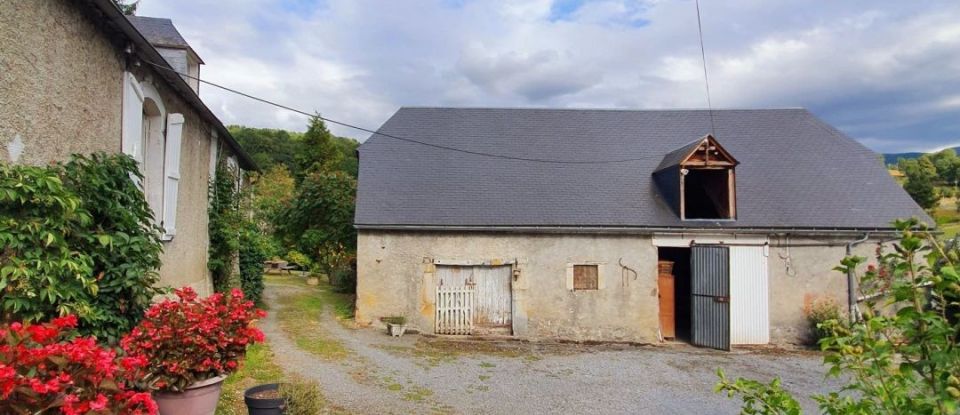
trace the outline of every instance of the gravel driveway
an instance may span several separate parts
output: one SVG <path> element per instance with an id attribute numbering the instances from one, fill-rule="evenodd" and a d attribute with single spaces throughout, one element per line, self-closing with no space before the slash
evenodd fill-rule
<path id="1" fill-rule="evenodd" d="M 262 324 L 278 362 L 284 369 L 318 381 L 329 402 L 344 412 L 364 414 L 451 413 L 474 414 L 636 414 L 659 413 L 732 414 L 739 411 L 739 402 L 714 393 L 716 368 L 722 368 L 730 376 L 744 376 L 767 381 L 780 374 L 786 389 L 800 397 L 822 391 L 826 384 L 820 358 L 817 354 L 762 351 L 719 352 L 681 345 L 661 346 L 633 346 L 550 344 L 509 341 L 500 342 L 453 341 L 441 338 L 413 335 L 393 339 L 379 330 L 345 328 L 326 310 L 322 319 L 324 332 L 339 339 L 350 351 L 348 357 L 334 361 L 321 359 L 298 348 L 278 327 L 274 311 Z M 282 307 L 277 298 L 298 288 L 270 284 L 265 293 L 273 311 Z M 804 400 L 805 413 L 816 413 L 815 402 Z"/>

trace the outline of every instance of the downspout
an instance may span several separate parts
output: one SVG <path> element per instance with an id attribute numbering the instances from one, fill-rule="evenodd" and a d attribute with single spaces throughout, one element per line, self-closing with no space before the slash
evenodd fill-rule
<path id="1" fill-rule="evenodd" d="M 855 283 L 856 285 L 855 276 L 855 272 L 853 268 L 847 270 L 848 298 L 848 311 L 851 324 L 854 323 L 858 320 L 857 303 L 858 302 L 856 292 Z M 861 238 L 850 242 L 846 244 L 846 256 L 848 257 L 852 256 L 852 248 L 866 241 L 869 237 L 869 231 Z"/>

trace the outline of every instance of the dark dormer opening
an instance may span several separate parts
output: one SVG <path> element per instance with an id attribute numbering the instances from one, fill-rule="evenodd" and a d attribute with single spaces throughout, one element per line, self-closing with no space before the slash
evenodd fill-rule
<path id="1" fill-rule="evenodd" d="M 708 135 L 703 138 L 667 154 L 654 174 L 655 180 L 662 193 L 675 209 L 681 219 L 736 219 L 735 167 L 738 163 L 717 141 L 714 137 Z"/>

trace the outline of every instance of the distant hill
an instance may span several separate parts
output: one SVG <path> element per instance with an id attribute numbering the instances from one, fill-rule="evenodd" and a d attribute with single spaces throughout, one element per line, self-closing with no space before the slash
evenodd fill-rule
<path id="1" fill-rule="evenodd" d="M 883 154 L 885 165 L 897 164 L 898 159 L 902 158 L 907 159 L 912 159 L 917 158 L 926 153 L 918 152 L 908 152 L 904 153 L 895 153 Z M 960 155 L 960 146 L 952 148 Z"/>

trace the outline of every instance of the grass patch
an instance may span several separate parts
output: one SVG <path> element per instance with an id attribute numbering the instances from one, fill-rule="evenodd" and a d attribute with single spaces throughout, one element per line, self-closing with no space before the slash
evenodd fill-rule
<path id="1" fill-rule="evenodd" d="M 496 365 L 492 363 L 486 362 L 482 362 L 478 365 L 481 367 L 486 368 L 491 368 L 496 367 Z"/>
<path id="2" fill-rule="evenodd" d="M 478 377 L 480 381 L 485 381 L 490 379 L 492 377 L 488 375 L 479 375 Z"/>
<path id="3" fill-rule="evenodd" d="M 276 313 L 281 328 L 294 342 L 298 347 L 310 353 L 327 360 L 341 360 L 349 355 L 348 349 L 339 341 L 326 334 L 320 322 L 324 306 L 324 300 L 314 292 L 307 291 L 283 296 L 277 300 L 285 306 Z"/>
<path id="4" fill-rule="evenodd" d="M 408 401 L 421 402 L 433 395 L 433 391 L 429 389 L 417 386 L 414 386 L 407 392 L 403 395 L 403 399 Z"/>
<path id="5" fill-rule="evenodd" d="M 222 393 L 217 408 L 216 415 L 246 415 L 247 411 L 243 396 L 245 390 L 256 385 L 270 383 L 276 383 L 284 376 L 281 368 L 273 362 L 273 354 L 267 344 L 257 344 L 249 347 L 244 361 L 239 371 L 232 374 L 224 381 Z"/>

